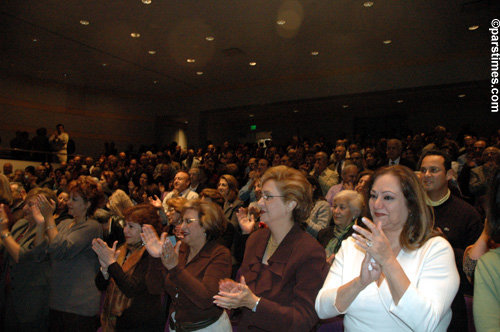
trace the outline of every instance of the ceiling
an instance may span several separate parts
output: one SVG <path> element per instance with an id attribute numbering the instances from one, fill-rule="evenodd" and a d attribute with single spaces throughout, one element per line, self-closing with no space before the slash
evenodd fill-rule
<path id="1" fill-rule="evenodd" d="M 38 0 L 34 1 L 2 0 L 0 4 L 0 70 L 8 73 L 95 89 L 151 95 L 173 99 L 185 96 L 231 93 L 244 104 L 253 104 L 245 99 L 245 94 L 257 88 L 272 87 L 280 98 L 264 97 L 270 102 L 381 90 L 410 88 L 413 83 L 416 87 L 486 80 L 489 74 L 489 26 L 492 18 L 500 16 L 499 0 L 420 0 L 416 1 L 374 0 L 371 7 L 364 7 L 364 1 L 342 0 L 313 0 L 291 1 L 261 0 L 248 1 L 238 0 L 152 0 L 148 5 L 139 0 Z M 341 76 L 350 89 L 312 87 L 326 80 L 339 82 Z M 358 76 L 388 84 L 358 86 L 353 78 Z M 483 70 L 468 70 L 470 62 L 483 64 Z M 416 77 L 409 80 L 406 74 L 410 68 Z M 480 26 L 476 31 L 468 30 L 473 25 Z M 139 38 L 130 37 L 133 32 L 141 34 Z M 443 67 L 442 71 L 435 71 L 436 66 Z M 81 25 L 82 20 L 88 21 L 89 25 Z M 186 59 L 194 59 L 195 63 L 188 63 Z M 283 25 L 276 24 L 280 20 L 286 21 Z"/>

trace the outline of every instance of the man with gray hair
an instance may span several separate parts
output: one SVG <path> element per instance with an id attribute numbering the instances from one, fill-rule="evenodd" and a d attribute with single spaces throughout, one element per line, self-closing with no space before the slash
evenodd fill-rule
<path id="1" fill-rule="evenodd" d="M 402 165 L 407 167 L 414 171 L 416 170 L 416 165 L 414 162 L 404 159 L 401 155 L 403 148 L 402 142 L 398 139 L 391 139 L 387 141 L 386 152 L 387 160 L 380 166 L 391 165 Z"/>
<path id="2" fill-rule="evenodd" d="M 354 190 L 356 182 L 357 177 L 359 172 L 359 168 L 354 164 L 347 164 L 344 168 L 342 172 L 342 182 L 336 185 L 332 186 L 325 197 L 328 203 L 333 207 L 333 199 L 340 191 L 349 189 L 350 190 Z"/>

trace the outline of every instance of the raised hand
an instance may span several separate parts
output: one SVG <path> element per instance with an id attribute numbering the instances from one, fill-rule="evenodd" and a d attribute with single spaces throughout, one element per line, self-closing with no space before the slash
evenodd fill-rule
<path id="1" fill-rule="evenodd" d="M 97 255 L 102 268 L 106 269 L 117 260 L 120 251 L 116 248 L 118 243 L 119 242 L 115 241 L 111 249 L 102 239 L 97 238 L 92 241 L 92 249 Z"/>
<path id="2" fill-rule="evenodd" d="M 56 204 L 51 198 L 50 202 L 44 195 L 38 195 L 37 198 L 37 205 L 40 211 L 44 218 L 48 218 L 53 215 L 55 210 Z"/>
<path id="3" fill-rule="evenodd" d="M 159 237 L 155 230 L 152 226 L 148 224 L 144 224 L 142 228 L 141 239 L 145 245 L 146 249 L 151 256 L 155 258 L 159 258 L 162 252 L 162 244 L 167 235 L 166 233 L 162 233 L 161 238 L 162 236 L 163 241 Z"/>
<path id="4" fill-rule="evenodd" d="M 179 250 L 181 242 L 180 241 L 176 244 L 175 248 L 169 239 L 165 236 L 165 238 L 164 239 L 162 235 L 163 242 L 162 240 L 162 248 L 161 259 L 164 266 L 169 270 L 174 268 L 178 264 L 178 260 Z M 166 233 L 161 234 L 165 234 L 166 236 Z"/>
<path id="5" fill-rule="evenodd" d="M 45 217 L 43 216 L 39 207 L 38 204 L 34 204 L 30 206 L 29 207 L 29 208 L 31 211 L 33 217 L 37 225 L 44 225 L 45 221 Z"/>
<path id="6" fill-rule="evenodd" d="M 154 195 L 154 197 L 148 197 L 149 204 L 150 204 L 154 207 L 158 209 L 161 209 L 163 207 L 162 202 L 158 197 L 157 195 Z"/>
<path id="7" fill-rule="evenodd" d="M 356 239 L 356 243 L 370 254 L 373 259 L 381 266 L 383 267 L 387 262 L 395 257 L 390 244 L 382 229 L 382 224 L 379 222 L 377 226 L 367 218 L 363 217 L 361 220 L 368 228 L 368 230 L 356 225 L 352 228 L 357 232 L 352 235 Z"/>
<path id="8" fill-rule="evenodd" d="M 255 224 L 255 218 L 253 214 L 252 213 L 249 220 L 248 216 L 247 209 L 243 208 L 240 208 L 237 213 L 237 219 L 243 234 L 250 234 L 254 228 Z"/>

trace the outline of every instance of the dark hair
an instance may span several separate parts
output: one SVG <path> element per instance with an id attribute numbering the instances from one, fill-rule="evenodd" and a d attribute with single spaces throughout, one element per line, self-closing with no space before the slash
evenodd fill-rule
<path id="1" fill-rule="evenodd" d="M 97 182 L 93 178 L 89 176 L 80 176 L 79 178 L 70 182 L 67 188 L 69 193 L 75 192 L 79 194 L 85 201 L 91 203 L 89 207 L 86 212 L 87 216 L 93 215 L 96 210 L 104 201 L 104 195 L 102 191 L 99 187 Z"/>
<path id="2" fill-rule="evenodd" d="M 421 182 L 411 169 L 400 165 L 394 165 L 380 168 L 376 171 L 368 186 L 368 195 L 377 179 L 384 175 L 391 175 L 397 178 L 402 192 L 405 198 L 408 211 L 408 217 L 402 230 L 400 236 L 400 244 L 403 249 L 410 251 L 420 248 L 429 238 L 433 236 L 434 220 L 434 215 L 432 207 L 428 206 L 426 202 L 426 194 Z M 369 203 L 369 197 L 365 200 Z"/>
<path id="3" fill-rule="evenodd" d="M 128 208 L 123 211 L 124 215 L 126 221 L 136 223 L 142 226 L 142 225 L 147 224 L 151 225 L 155 229 L 157 233 L 161 233 L 161 221 L 160 217 L 156 208 L 149 204 L 138 204 L 140 205 L 133 206 Z"/>
<path id="4" fill-rule="evenodd" d="M 325 200 L 325 198 L 323 194 L 322 195 L 321 187 L 317 178 L 313 176 L 309 175 L 308 174 L 307 179 L 313 188 L 312 195 L 313 202 L 315 202 L 319 200 Z"/>
<path id="5" fill-rule="evenodd" d="M 224 179 L 228 185 L 229 192 L 228 195 L 228 202 L 233 202 L 238 196 L 238 183 L 236 179 L 233 175 L 227 174 L 220 176 L 219 180 Z"/>
<path id="6" fill-rule="evenodd" d="M 431 150 L 426 152 L 426 153 L 422 155 L 418 163 L 418 170 L 420 170 L 423 159 L 428 156 L 439 156 L 443 157 L 445 170 L 446 172 L 451 169 L 451 158 L 449 154 L 443 151 L 439 150 Z"/>
<path id="7" fill-rule="evenodd" d="M 497 168 L 492 177 L 488 190 L 488 197 L 487 220 L 487 230 L 488 234 L 492 240 L 496 243 L 500 243 L 500 168 Z"/>

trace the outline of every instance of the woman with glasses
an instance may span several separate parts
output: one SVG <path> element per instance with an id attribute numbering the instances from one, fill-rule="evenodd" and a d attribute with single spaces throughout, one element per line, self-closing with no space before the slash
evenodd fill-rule
<path id="1" fill-rule="evenodd" d="M 311 186 L 304 175 L 297 170 L 284 166 L 269 168 L 262 176 L 262 197 L 259 202 L 261 221 L 266 223 L 268 227 L 253 232 L 247 241 L 239 282 L 231 280 L 224 280 L 220 283 L 218 295 L 214 296 L 215 303 L 222 308 L 231 309 L 240 308 L 241 316 L 238 326 L 238 331 L 246 331 L 250 329 L 257 331 L 310 331 L 315 325 L 318 319 L 314 309 L 314 301 L 327 273 L 326 253 L 316 240 L 304 231 L 301 225 L 309 215 L 312 207 L 312 199 Z"/>
<path id="2" fill-rule="evenodd" d="M 231 269 L 231 255 L 228 248 L 216 242 L 225 229 L 226 220 L 220 207 L 215 204 L 195 199 L 187 202 L 183 207 L 181 224 L 178 226 L 183 236 L 174 248 L 166 233 L 162 233 L 160 240 L 151 225 L 144 225 L 142 238 L 150 255 L 156 258 L 150 260 L 146 282 L 150 291 L 165 290 L 172 300 L 170 307 L 169 322 L 170 331 L 199 331 L 228 332 L 232 331 L 229 319 L 225 311 L 213 304 L 213 297 L 218 291 L 219 280 L 230 277 Z"/>

